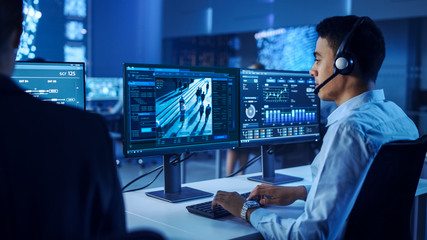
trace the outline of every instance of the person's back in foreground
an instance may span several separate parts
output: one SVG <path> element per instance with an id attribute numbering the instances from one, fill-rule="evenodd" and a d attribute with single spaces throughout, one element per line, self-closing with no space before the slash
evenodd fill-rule
<path id="1" fill-rule="evenodd" d="M 267 239 L 341 239 L 345 231 L 346 221 L 352 209 L 368 170 L 380 148 L 385 143 L 397 140 L 413 140 L 418 138 L 418 132 L 414 124 L 397 105 L 384 99 L 383 90 L 375 90 L 375 81 L 385 55 L 385 46 L 382 34 L 371 19 L 352 16 L 326 18 L 316 27 L 319 36 L 314 53 L 316 60 L 309 74 L 315 77 L 316 91 L 320 99 L 335 102 L 338 107 L 328 118 L 327 129 L 320 152 L 311 165 L 313 181 L 311 186 L 286 187 L 265 185 L 259 185 L 252 192 L 248 199 L 257 196 L 271 196 L 260 200 L 262 204 L 288 205 L 299 199 L 306 201 L 304 212 L 296 219 L 285 219 L 258 206 L 245 210 L 249 204 L 237 194 L 219 191 L 214 199 L 213 204 L 222 206 L 236 216 L 245 218 Z"/>
<path id="2" fill-rule="evenodd" d="M 76 109 L 38 100 L 24 92 L 11 81 L 10 77 L 13 71 L 17 50 L 22 29 L 22 0 L 1 0 L 0 5 L 0 85 L 0 107 L 2 114 L 0 121 L 0 184 L 2 193 L 0 199 L 0 235 L 2 239 L 98 239 L 110 236 L 123 235 L 126 231 L 123 201 L 113 157 L 112 143 L 104 122 L 99 116 Z"/>

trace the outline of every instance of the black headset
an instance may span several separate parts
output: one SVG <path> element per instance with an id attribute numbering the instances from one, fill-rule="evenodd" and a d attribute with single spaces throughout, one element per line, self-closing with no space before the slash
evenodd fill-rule
<path id="1" fill-rule="evenodd" d="M 337 51 L 336 56 L 334 63 L 335 71 L 339 71 L 339 74 L 346 75 L 350 74 L 352 71 L 354 67 L 354 60 L 351 53 L 348 52 L 349 43 L 348 43 L 352 38 L 354 34 L 357 29 L 362 23 L 366 21 L 367 17 L 360 17 L 354 24 L 351 30 L 345 37 Z"/>
<path id="2" fill-rule="evenodd" d="M 348 51 L 349 43 L 358 27 L 369 18 L 366 17 L 361 17 L 357 19 L 349 33 L 345 36 L 338 49 L 336 55 L 334 62 L 334 73 L 317 87 L 314 91 L 315 94 L 319 94 L 318 93 L 322 87 L 339 74 L 346 75 L 350 74 L 354 67 L 354 60 L 351 53 Z"/>

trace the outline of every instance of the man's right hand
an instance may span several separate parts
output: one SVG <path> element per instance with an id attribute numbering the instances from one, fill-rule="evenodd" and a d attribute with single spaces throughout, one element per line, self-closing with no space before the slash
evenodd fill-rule
<path id="1" fill-rule="evenodd" d="M 261 184 L 256 187 L 251 193 L 247 199 L 249 200 L 256 196 L 260 196 L 260 203 L 264 205 L 270 205 L 272 204 L 277 205 L 281 205 L 285 206 L 293 203 L 297 200 L 306 200 L 307 194 L 306 188 L 303 186 L 291 187 L 281 186 L 277 186 L 265 184 Z"/>

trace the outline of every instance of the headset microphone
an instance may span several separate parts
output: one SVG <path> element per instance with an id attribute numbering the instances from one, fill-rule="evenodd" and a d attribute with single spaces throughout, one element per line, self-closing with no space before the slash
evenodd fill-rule
<path id="1" fill-rule="evenodd" d="M 320 84 L 318 86 L 314 91 L 315 94 L 318 94 L 321 88 L 325 85 L 340 73 L 336 71 L 332 74 L 332 75 Z"/>

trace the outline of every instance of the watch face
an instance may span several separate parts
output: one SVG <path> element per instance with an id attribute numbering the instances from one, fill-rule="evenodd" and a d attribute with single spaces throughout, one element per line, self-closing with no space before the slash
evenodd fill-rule
<path id="1" fill-rule="evenodd" d="M 260 204 L 258 202 L 254 201 L 249 201 L 245 202 L 245 204 L 249 210 L 250 207 L 251 208 L 260 207 Z"/>

